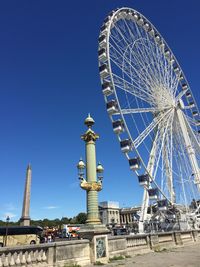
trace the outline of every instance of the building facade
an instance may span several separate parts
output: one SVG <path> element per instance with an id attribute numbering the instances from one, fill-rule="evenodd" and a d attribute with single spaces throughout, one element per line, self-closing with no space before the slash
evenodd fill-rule
<path id="1" fill-rule="evenodd" d="M 121 208 L 120 211 L 120 224 L 123 225 L 127 225 L 131 226 L 132 225 L 139 220 L 139 215 L 141 208 L 142 207 L 129 207 L 131 208 L 127 207 L 129 208 Z"/>
<path id="2" fill-rule="evenodd" d="M 141 209 L 141 207 L 120 208 L 118 202 L 109 201 L 99 202 L 99 211 L 100 219 L 102 223 L 103 224 L 110 227 L 119 226 L 130 226 L 130 227 L 134 225 L 138 222 L 139 218 L 139 214 Z"/>
<path id="3" fill-rule="evenodd" d="M 103 224 L 107 226 L 111 226 L 120 225 L 120 212 L 119 203 L 117 202 L 109 201 L 99 202 L 99 211 L 100 219 L 102 223 Z"/>

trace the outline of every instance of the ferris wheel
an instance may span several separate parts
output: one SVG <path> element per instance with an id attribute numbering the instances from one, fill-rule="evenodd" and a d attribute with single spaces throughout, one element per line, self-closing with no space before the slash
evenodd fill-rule
<path id="1" fill-rule="evenodd" d="M 142 224 L 147 218 L 147 210 L 149 205 L 156 205 L 161 212 L 171 207 L 180 207 L 186 213 L 191 211 L 191 203 L 200 200 L 200 173 L 199 169 L 200 159 L 200 115 L 189 85 L 181 68 L 170 48 L 161 35 L 148 19 L 138 12 L 130 8 L 121 8 L 113 11 L 106 17 L 100 31 L 98 56 L 99 62 L 99 69 L 102 86 L 102 91 L 105 99 L 107 111 L 111 120 L 113 129 L 119 140 L 121 150 L 125 155 L 129 163 L 130 169 L 135 172 L 139 183 L 144 189 L 140 220 Z M 194 205 L 193 210 L 198 207 Z"/>

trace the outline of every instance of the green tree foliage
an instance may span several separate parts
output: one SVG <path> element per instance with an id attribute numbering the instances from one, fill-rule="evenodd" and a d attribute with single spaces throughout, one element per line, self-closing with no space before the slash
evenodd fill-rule
<path id="1" fill-rule="evenodd" d="M 76 216 L 72 218 L 64 217 L 60 218 L 62 219 L 57 218 L 52 220 L 50 220 L 46 218 L 42 220 L 31 220 L 31 225 L 40 226 L 44 228 L 45 227 L 57 227 L 61 228 L 61 225 L 66 224 L 84 224 L 86 221 L 87 217 L 86 213 L 81 212 Z M 10 221 L 8 225 L 10 226 L 15 225 L 20 225 L 20 221 L 14 222 Z M 1 220 L 0 221 L 0 226 L 6 226 L 6 222 Z"/>
<path id="2" fill-rule="evenodd" d="M 76 223 L 79 224 L 85 224 L 85 223 L 87 219 L 87 214 L 82 212 L 80 213 L 76 216 Z"/>

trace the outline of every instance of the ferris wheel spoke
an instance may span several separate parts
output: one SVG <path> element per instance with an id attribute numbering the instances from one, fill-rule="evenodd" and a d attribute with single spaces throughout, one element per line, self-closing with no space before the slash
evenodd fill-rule
<path id="1" fill-rule="evenodd" d="M 198 185 L 200 191 L 200 172 L 197 159 L 196 156 L 195 150 L 192 144 L 191 139 L 194 135 L 192 134 L 190 137 L 188 130 L 188 126 L 187 121 L 184 116 L 184 114 L 181 109 L 177 109 L 177 117 L 179 122 L 180 128 L 182 132 L 183 136 L 183 138 L 186 148 L 191 165 L 193 172 L 195 176 L 195 180 Z M 199 145 L 198 148 L 199 150 Z"/>
<path id="2" fill-rule="evenodd" d="M 149 62 L 156 67 L 156 69 L 161 65 L 157 64 L 160 63 L 160 54 L 158 50 L 155 51 L 156 47 L 154 42 L 148 38 L 148 34 L 141 28 L 137 27 L 136 28 L 134 24 L 134 28 L 132 27 L 132 31 L 133 30 L 136 30 L 138 37 L 137 41 L 138 41 L 142 44 L 138 46 L 138 50 L 139 48 L 141 56 L 143 54 L 147 61 L 148 62 Z M 130 27 L 131 25 L 133 26 L 133 24 L 127 23 L 126 23 L 129 30 L 131 33 Z M 161 73 L 159 70 L 159 74 L 161 74 Z M 158 69 L 161 70 L 160 68 Z M 147 41 L 148 39 L 148 43 Z"/>
<path id="3" fill-rule="evenodd" d="M 152 85 L 148 84 L 142 84 L 142 79 L 140 80 L 133 79 L 130 75 L 128 71 L 128 73 L 123 69 L 122 69 L 120 65 L 119 68 L 124 72 L 122 73 L 126 73 L 126 77 L 128 77 L 131 81 L 132 83 L 127 82 L 125 78 L 123 80 L 122 78 L 122 83 L 129 87 L 129 85 L 131 86 L 131 90 L 129 92 L 134 94 L 135 96 L 139 96 L 137 95 L 141 93 L 143 94 L 143 98 L 146 97 L 144 94 L 148 96 L 147 99 L 148 99 L 147 102 L 151 101 L 152 104 L 159 102 L 160 107 L 166 107 L 169 105 L 171 106 L 171 103 L 169 94 L 163 90 L 162 92 L 162 89 L 159 93 L 160 88 L 158 86 L 153 87 Z M 115 74 L 113 74 L 113 77 L 117 77 L 117 81 L 119 82 L 119 77 Z M 154 90 L 155 92 L 151 92 L 150 89 L 150 88 L 154 88 Z M 133 90 L 133 85 L 135 89 L 137 89 L 135 94 Z M 128 89 L 124 87 L 126 86 L 122 86 L 121 88 L 126 90 Z M 167 98 L 169 103 L 169 104 L 167 102 Z M 156 90 L 157 88 L 157 91 L 155 91 Z"/>
<path id="4" fill-rule="evenodd" d="M 171 74 L 172 66 L 169 64 L 164 56 L 164 55 L 155 43 L 156 42 L 152 40 L 146 32 L 146 43 L 143 42 L 144 47 L 148 47 L 148 52 L 150 50 L 151 52 L 146 54 L 150 55 L 149 56 L 149 60 L 152 64 L 153 67 L 154 65 L 154 69 L 157 70 L 158 78 L 157 80 L 163 83 L 164 82 L 167 88 L 171 89 L 171 87 L 169 83 L 170 79 L 168 78 L 172 76 Z M 142 35 L 139 28 L 137 28 L 137 31 L 140 36 L 142 36 Z M 170 93 L 173 93 L 173 90 L 171 90 L 172 92 Z"/>
<path id="5" fill-rule="evenodd" d="M 155 74 L 151 73 L 151 68 L 149 68 L 149 71 L 143 72 L 142 69 L 137 69 L 137 67 L 135 64 L 131 64 L 133 63 L 133 59 L 131 60 L 126 56 L 124 51 L 120 51 L 122 50 L 118 47 L 116 49 L 111 43 L 110 48 L 112 52 L 111 55 L 111 59 L 127 76 L 129 78 L 132 80 L 137 84 L 137 80 L 138 80 L 138 84 L 141 85 L 141 83 L 147 88 L 145 89 L 149 91 L 150 88 L 153 88 L 152 83 L 152 77 L 154 77 L 154 75 Z M 148 80 L 147 78 L 148 76 Z"/>
<path id="6" fill-rule="evenodd" d="M 121 109 L 121 111 L 123 115 L 128 114 L 132 114 L 137 113 L 135 114 L 146 113 L 153 113 L 153 114 L 160 111 L 159 109 L 153 108 L 137 108 L 133 109 L 129 108 L 131 109 Z"/>
<path id="7" fill-rule="evenodd" d="M 198 121 L 194 120 L 195 119 L 191 117 L 184 113 L 185 119 L 186 117 L 187 122 L 189 125 L 195 127 L 193 126 L 197 126 L 197 122 Z"/>
<path id="8" fill-rule="evenodd" d="M 164 143 L 165 137 L 165 130 L 167 129 L 162 127 L 162 121 L 157 127 L 155 137 L 153 141 L 152 149 L 151 149 L 148 163 L 147 168 L 147 173 L 149 174 L 150 182 L 154 184 L 158 190 L 159 190 L 163 197 L 167 199 L 167 198 L 163 192 L 164 192 L 162 189 L 162 182 L 161 185 L 158 185 L 158 184 L 155 178 L 156 178 L 156 173 L 158 168 L 158 164 L 159 160 L 160 160 L 162 147 Z M 144 189 L 143 204 L 142 202 L 141 213 L 141 219 L 142 221 L 146 218 L 148 205 L 149 198 L 148 196 L 147 189 Z M 149 187 L 150 186 L 146 187 L 149 188 Z"/>
<path id="9" fill-rule="evenodd" d="M 151 89 L 151 85 L 149 80 L 147 79 L 145 80 L 144 74 L 140 71 L 142 70 L 137 70 L 132 64 L 131 66 L 131 62 L 124 56 L 122 59 L 122 63 L 121 64 L 118 62 L 118 58 L 114 57 L 111 58 L 112 62 L 124 73 L 127 77 L 128 78 L 136 84 L 137 86 L 143 84 L 143 86 L 147 88 L 148 92 L 150 87 Z"/>
<path id="10" fill-rule="evenodd" d="M 147 166 L 147 172 L 149 173 L 150 177 L 153 177 L 153 173 L 154 167 L 156 160 L 157 152 L 158 154 L 159 145 L 162 139 L 161 130 L 160 128 L 161 124 L 159 124 L 156 130 L 155 139 L 154 137 L 152 148 L 150 152 L 149 160 Z"/>
<path id="11" fill-rule="evenodd" d="M 190 125 L 187 119 L 187 118 L 183 112 L 183 115 L 185 120 L 186 126 L 189 132 L 192 143 L 195 145 L 195 150 L 200 153 L 200 145 Z"/>
<path id="12" fill-rule="evenodd" d="M 177 135 L 175 139 L 175 147 L 177 148 L 175 156 L 176 167 L 178 172 L 177 179 L 178 180 L 174 180 L 180 187 L 179 198 L 182 197 L 183 200 L 186 208 L 187 208 L 188 204 L 188 199 L 186 195 L 186 190 L 189 185 L 191 189 L 192 184 L 190 182 L 189 184 L 184 182 L 188 177 L 190 180 L 191 168 L 189 165 L 189 159 L 185 150 L 185 148 L 182 143 L 183 135 L 182 137 L 181 132 L 177 132 Z M 180 203 L 181 199 L 179 199 L 179 201 Z"/>
<path id="13" fill-rule="evenodd" d="M 159 55 L 158 58 L 156 62 L 157 63 L 155 66 L 155 60 L 152 60 L 157 57 L 155 57 L 155 55 L 153 59 L 150 53 L 152 53 L 152 49 L 145 44 L 144 43 L 143 39 L 145 38 L 141 36 L 139 39 L 135 40 L 132 41 L 134 46 L 134 43 L 141 42 L 143 45 L 144 49 L 141 51 L 140 47 L 141 47 L 140 45 L 133 48 L 138 49 L 139 53 L 137 51 L 135 52 L 134 53 L 134 49 L 129 49 L 130 51 L 130 55 L 131 55 L 133 59 L 132 61 L 135 62 L 136 60 L 137 64 L 142 68 L 140 68 L 141 70 L 145 68 L 147 64 L 155 67 L 153 68 L 148 68 L 148 71 L 144 72 L 147 77 L 149 74 L 149 78 L 152 79 L 152 78 L 161 74 L 160 71 L 161 70 L 160 65 L 160 59 Z M 136 56 L 139 54 L 142 56 L 142 60 L 141 60 Z M 122 58 L 124 56 L 125 50 L 123 50 L 123 51 L 121 54 Z M 118 44 L 116 49 L 122 51 Z M 126 48 L 130 46 L 131 45 L 126 42 Z M 152 71 L 157 68 L 157 72 L 153 73 Z M 119 28 L 118 29 L 118 33 L 119 31 L 122 36 L 122 34 Z M 114 40 L 115 44 L 117 43 Z M 146 55 L 143 54 L 145 53 Z M 111 38 L 112 40 L 112 37 Z"/>
<path id="14" fill-rule="evenodd" d="M 131 58 L 130 59 L 125 56 L 125 50 L 122 50 L 116 43 L 116 48 L 114 45 L 110 44 L 111 48 L 113 51 L 113 59 L 117 65 L 122 69 L 122 65 L 126 75 L 128 71 L 128 77 L 134 79 L 134 83 L 135 81 L 136 83 L 137 77 L 140 85 L 142 81 L 147 90 L 156 89 L 161 87 L 159 85 L 161 82 L 165 84 L 167 89 L 167 82 L 164 81 L 166 80 L 160 79 L 155 79 L 155 77 L 159 75 L 157 73 L 160 73 L 160 69 L 161 70 L 165 68 L 161 68 L 162 64 L 162 61 L 159 57 L 159 62 L 158 67 L 154 66 L 153 64 L 154 61 L 150 60 L 146 60 L 146 64 L 145 62 L 145 58 L 143 55 L 141 59 L 137 58 L 138 53 L 139 54 L 144 55 L 143 51 L 139 52 L 133 52 L 132 53 L 133 49 L 130 49 L 130 54 Z M 151 73 L 152 69 L 158 69 L 156 73 Z M 173 90 L 171 90 L 171 95 L 173 95 Z M 138 63 L 136 66 L 134 62 Z M 139 66 L 139 69 L 137 69 L 137 65 Z M 153 58 L 150 55 L 149 58 Z M 119 62 L 123 62 L 119 65 Z M 153 66 L 155 67 L 153 68 L 151 67 Z M 168 76 L 170 75 L 166 75 L 164 76 Z M 140 50 L 140 45 L 139 48 Z"/>
<path id="15" fill-rule="evenodd" d="M 152 46 L 152 40 L 149 36 L 147 33 L 147 35 L 148 45 L 149 43 L 152 50 L 152 53 L 151 58 L 152 58 L 155 63 L 156 61 L 155 67 L 160 70 L 159 71 L 160 75 L 162 72 L 161 81 L 171 93 L 171 95 L 174 95 L 176 91 L 177 87 L 178 79 L 174 74 L 173 72 L 173 68 L 172 64 L 169 63 L 163 53 L 158 46 L 154 44 L 154 46 L 156 50 L 156 52 L 154 52 L 154 50 Z"/>
<path id="16" fill-rule="evenodd" d="M 137 148 L 146 138 L 151 133 L 153 129 L 155 129 L 158 124 L 169 114 L 170 110 L 167 111 L 163 114 L 157 117 L 155 117 L 145 130 L 141 133 L 140 134 L 133 142 L 135 148 Z"/>
<path id="17" fill-rule="evenodd" d="M 173 158 L 173 148 L 172 131 L 172 127 L 173 117 L 172 115 L 171 121 L 169 125 L 168 130 L 166 135 L 165 144 L 163 147 L 163 152 L 162 150 L 163 155 L 164 173 L 165 171 L 166 181 L 166 187 L 169 193 L 169 197 L 172 204 L 173 203 L 175 202 L 175 196 L 173 178 L 172 166 Z"/>
<path id="18" fill-rule="evenodd" d="M 145 42 L 141 39 L 138 39 L 136 43 L 135 41 L 134 48 L 135 52 L 131 54 L 133 61 L 137 62 L 141 70 L 144 70 L 144 72 L 147 76 L 148 74 L 150 75 L 150 79 L 156 82 L 157 83 L 161 80 L 162 80 L 161 76 L 162 72 L 160 70 L 160 66 L 155 59 L 158 56 L 152 56 L 156 53 L 152 53 L 152 51 L 150 47 L 143 43 Z"/>
<path id="19" fill-rule="evenodd" d="M 177 133 L 174 139 L 174 144 L 176 148 L 177 154 L 174 155 L 176 160 L 176 164 L 178 167 L 181 163 L 182 169 L 184 169 L 185 177 L 186 180 L 188 176 L 189 177 L 192 172 L 192 170 L 189 161 L 188 155 L 187 155 L 185 147 L 183 143 L 182 142 L 183 137 L 181 133 L 180 129 L 178 129 Z M 180 182 L 180 175 L 178 174 L 176 174 L 176 176 L 179 182 Z M 178 157 L 178 161 L 177 159 Z"/>
<path id="20" fill-rule="evenodd" d="M 176 99 L 176 103 L 178 103 L 179 100 L 185 95 L 185 91 L 184 90 L 182 91 L 177 95 L 175 99 Z"/>
<path id="21" fill-rule="evenodd" d="M 154 99 L 153 99 L 151 94 L 146 91 L 142 88 L 135 85 L 123 79 L 115 74 L 113 74 L 113 78 L 115 85 L 116 86 L 120 89 L 131 94 L 137 98 L 142 100 L 146 102 L 151 106 Z"/>
<path id="22" fill-rule="evenodd" d="M 157 174 L 158 168 L 159 170 L 159 165 L 161 158 L 162 153 L 164 145 L 165 145 L 166 137 L 168 130 L 168 128 L 170 124 L 172 114 L 171 112 L 167 118 L 166 118 L 165 122 L 161 122 L 159 126 L 159 138 L 157 144 L 156 142 L 157 148 L 156 146 L 155 161 L 155 165 L 152 166 L 152 174 L 154 178 L 154 180 Z"/>

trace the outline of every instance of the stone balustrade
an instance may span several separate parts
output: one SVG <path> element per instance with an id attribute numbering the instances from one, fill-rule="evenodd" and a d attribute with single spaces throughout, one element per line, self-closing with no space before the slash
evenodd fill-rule
<path id="1" fill-rule="evenodd" d="M 63 267 L 66 264 L 74 264 L 78 263 L 84 265 L 90 264 L 90 255 L 89 240 L 82 240 L 78 241 L 74 241 L 65 241 L 53 243 L 49 243 L 34 245 L 11 247 L 0 248 L 0 267 L 15 266 L 41 266 L 39 267 L 48 266 L 50 267 L 57 266 Z"/>
<path id="2" fill-rule="evenodd" d="M 146 253 L 150 251 L 150 240 L 148 235 L 146 234 L 142 234 L 144 235 L 131 235 L 127 236 L 126 241 L 127 239 L 127 254 L 130 255 L 135 254 Z"/>
<path id="3" fill-rule="evenodd" d="M 45 266 L 48 262 L 48 249 L 47 247 L 29 246 L 22 246 L 24 247 L 19 247 L 7 248 L 1 249 L 0 254 L 0 267 L 7 266 L 21 266 L 38 264 L 40 263 Z"/>
<path id="4" fill-rule="evenodd" d="M 148 235 L 131 235 L 127 236 L 127 246 L 128 248 L 130 247 L 143 246 L 145 246 L 143 245 L 148 246 L 149 241 L 148 240 Z"/>
<path id="5" fill-rule="evenodd" d="M 46 266 L 53 267 L 61 267 L 65 265 L 69 265 L 78 264 L 83 266 L 91 264 L 91 245 L 89 240 L 75 240 L 71 241 L 64 241 L 53 243 L 48 243 L 36 245 L 30 245 L 14 247 L 6 247 L 0 248 L 0 267 L 15 266 L 31 267 L 35 266 L 46 267 Z M 200 242 L 200 231 L 186 231 L 182 232 L 172 232 L 136 235 L 116 236 L 108 236 L 108 250 L 109 258 L 118 255 L 129 255 L 142 254 L 154 250 L 181 245 L 187 244 L 190 242 Z"/>

